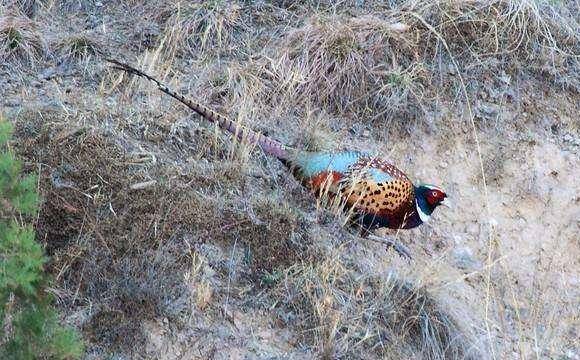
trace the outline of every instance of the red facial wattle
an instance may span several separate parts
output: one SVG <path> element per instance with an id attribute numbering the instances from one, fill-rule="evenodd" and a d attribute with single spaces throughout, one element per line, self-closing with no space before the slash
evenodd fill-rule
<path id="1" fill-rule="evenodd" d="M 434 189 L 432 189 L 426 194 L 426 198 L 429 205 L 434 206 L 438 205 L 440 203 L 444 200 L 446 195 L 442 191 Z"/>

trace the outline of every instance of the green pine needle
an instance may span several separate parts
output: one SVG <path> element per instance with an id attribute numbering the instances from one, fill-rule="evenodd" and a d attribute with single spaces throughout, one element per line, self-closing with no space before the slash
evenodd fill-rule
<path id="1" fill-rule="evenodd" d="M 33 175 L 23 176 L 21 164 L 6 147 L 13 130 L 12 125 L 0 119 L 0 206 L 0 280 L 0 329 L 9 329 L 0 342 L 0 359 L 34 359 L 39 358 L 62 359 L 73 359 L 80 358 L 84 352 L 83 343 L 73 329 L 60 325 L 56 311 L 52 306 L 51 298 L 44 289 L 49 280 L 43 268 L 46 261 L 41 244 L 36 241 L 32 226 L 22 225 L 13 219 L 32 218 L 38 211 L 39 197 L 37 191 L 37 177 Z"/>
<path id="2" fill-rule="evenodd" d="M 13 131 L 13 128 L 10 122 L 5 121 L 0 118 L 0 147 L 4 146 L 7 143 L 11 136 Z"/>

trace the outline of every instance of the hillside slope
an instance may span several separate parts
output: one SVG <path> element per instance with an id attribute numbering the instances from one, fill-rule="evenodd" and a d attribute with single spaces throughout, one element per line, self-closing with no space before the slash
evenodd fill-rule
<path id="1" fill-rule="evenodd" d="M 17 127 L 15 148 L 26 161 L 27 170 L 39 172 L 43 202 L 35 230 L 52 259 L 46 269 L 56 278 L 52 290 L 65 321 L 79 329 L 87 345 L 86 358 L 236 359 L 385 358 L 391 359 L 538 358 L 579 359 L 580 268 L 580 156 L 580 41 L 578 4 L 524 0 L 430 1 L 381 2 L 377 1 L 254 1 L 166 2 L 158 1 L 7 1 L 0 9 L 0 111 Z M 355 231 L 341 226 L 345 218 L 323 208 L 277 161 L 224 135 L 149 84 L 110 69 L 100 56 L 101 52 L 148 70 L 178 90 L 249 126 L 292 146 L 313 149 L 360 149 L 384 155 L 415 180 L 443 185 L 456 207 L 435 212 L 431 223 L 411 231 L 383 232 L 410 246 L 415 258 L 409 264 L 381 245 L 361 239 Z"/>

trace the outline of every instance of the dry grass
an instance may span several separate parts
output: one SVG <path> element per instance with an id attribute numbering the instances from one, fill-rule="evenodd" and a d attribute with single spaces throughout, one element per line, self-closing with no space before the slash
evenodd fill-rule
<path id="1" fill-rule="evenodd" d="M 102 40 L 95 33 L 87 32 L 76 34 L 70 34 L 60 39 L 59 40 L 55 47 L 58 54 L 59 58 L 65 61 L 77 61 L 90 62 L 95 55 L 96 55 L 104 48 Z"/>
<path id="2" fill-rule="evenodd" d="M 11 61 L 25 65 L 31 65 L 35 64 L 45 55 L 46 49 L 46 45 L 36 23 L 32 20 L 22 16 L 16 16 L 0 13 L 0 60 Z"/>
<path id="3" fill-rule="evenodd" d="M 229 46 L 236 32 L 242 25 L 242 7 L 234 1 L 211 0 L 213 1 L 194 2 L 180 1 L 167 5 L 163 5 L 159 15 L 158 20 L 166 24 L 166 35 L 170 47 L 177 50 L 177 52 L 186 56 L 196 56 Z"/>
<path id="4" fill-rule="evenodd" d="M 222 160 L 217 163 L 190 169 L 188 174 L 180 175 L 180 170 L 169 165 L 143 161 L 141 154 L 121 147 L 119 138 L 85 127 L 71 128 L 56 114 L 44 112 L 34 121 L 34 113 L 25 112 L 17 129 L 17 135 L 21 137 L 20 152 L 29 162 L 42 164 L 40 182 L 43 202 L 36 230 L 52 259 L 49 267 L 63 285 L 58 292 L 59 301 L 65 304 L 100 304 L 88 314 L 83 330 L 88 340 L 118 349 L 132 349 L 147 340 L 140 327 L 141 322 L 163 315 L 176 320 L 189 310 L 182 305 L 177 307 L 170 305 L 188 294 L 183 281 L 196 279 L 195 305 L 202 310 L 212 305 L 214 290 L 211 283 L 187 272 L 189 258 L 195 264 L 196 252 L 182 250 L 208 242 L 229 248 L 233 239 L 240 239 L 239 248 L 246 249 L 248 266 L 251 272 L 248 276 L 259 281 L 264 274 L 282 270 L 309 256 L 306 250 L 308 241 L 301 224 L 300 215 L 278 199 L 257 193 L 246 207 L 237 207 L 245 201 L 230 192 L 243 185 L 242 175 Z"/>
<path id="5" fill-rule="evenodd" d="M 263 4 L 220 1 L 163 3 L 134 1 L 119 6 L 67 1 L 37 7 L 34 19 L 4 15 L 0 19 L 0 67 L 33 72 L 28 66 L 47 55 L 47 69 L 64 61 L 73 69 L 83 68 L 98 76 L 92 78 L 81 70 L 27 87 L 8 87 L 9 96 L 25 99 L 15 110 L 19 151 L 29 169 L 39 170 L 43 200 L 36 231 L 51 256 L 50 269 L 56 279 L 53 293 L 85 337 L 94 356 L 158 357 L 167 353 L 144 354 L 152 340 L 143 323 L 167 321 L 171 326 L 163 344 L 196 350 L 195 356 L 211 357 L 210 347 L 191 332 L 213 340 L 218 348 L 245 345 L 250 357 L 279 356 L 254 339 L 255 324 L 241 325 L 235 314 L 277 313 L 260 328 L 265 332 L 287 331 L 285 354 L 329 358 L 482 358 L 508 356 L 559 356 L 573 346 L 573 318 L 556 327 L 558 310 L 574 313 L 570 295 L 555 302 L 558 290 L 550 285 L 570 264 L 554 266 L 550 259 L 533 271 L 537 281 L 529 292 L 517 292 L 519 275 L 513 272 L 515 258 L 487 264 L 493 285 L 485 300 L 485 268 L 441 280 L 440 265 L 451 267 L 445 244 L 474 236 L 474 257 L 485 258 L 485 234 L 474 235 L 466 229 L 485 220 L 470 213 L 438 217 L 439 223 L 399 237 L 413 248 L 418 263 L 406 264 L 390 251 L 387 256 L 341 227 L 350 214 L 335 217 L 342 205 L 325 198 L 331 210 L 322 210 L 281 165 L 199 121 L 148 84 L 107 71 L 95 53 L 110 50 L 161 78 L 179 91 L 203 100 L 228 116 L 287 143 L 306 149 L 375 148 L 389 153 L 401 142 L 380 143 L 388 130 L 377 120 L 422 121 L 450 130 L 441 141 L 453 153 L 444 156 L 439 147 L 422 147 L 434 134 L 415 129 L 407 139 L 411 168 L 424 177 L 413 161 L 429 156 L 428 170 L 462 149 L 454 143 L 465 131 L 461 116 L 443 116 L 434 124 L 433 108 L 442 102 L 453 115 L 461 112 L 462 101 L 457 102 L 458 77 L 465 79 L 468 97 L 478 100 L 479 92 L 499 77 L 539 82 L 536 88 L 561 89 L 542 79 L 532 79 L 527 75 L 548 74 L 559 85 L 578 90 L 578 23 L 562 6 L 525 0 L 427 1 L 414 0 L 388 6 L 381 2 L 317 2 Z M 491 156 L 484 170 L 500 188 L 512 180 L 505 176 L 504 157 Z M 444 290 L 454 284 L 477 295 L 469 301 Z M 143 47 L 133 44 L 143 27 L 157 29 Z M 65 35 L 60 32 L 67 21 L 62 9 L 79 11 Z M 26 111 L 29 101 L 41 104 L 40 110 Z M 466 185 L 470 192 L 479 185 L 479 177 Z M 532 120 L 517 125 L 531 132 Z M 501 152 L 509 156 L 511 137 Z M 48 53 L 44 38 L 55 41 Z M 486 128 L 492 145 L 497 134 Z M 532 315 L 526 321 L 524 304 Z M 48 19 L 61 17 L 55 26 Z M 484 319 L 491 327 L 482 331 Z"/>
<path id="6" fill-rule="evenodd" d="M 466 53 L 474 57 L 498 57 L 513 54 L 526 60 L 537 59 L 543 51 L 551 51 L 565 56 L 578 55 L 579 35 L 574 29 L 577 25 L 573 17 L 562 15 L 561 9 L 546 2 L 525 0 L 517 1 L 493 0 L 480 0 L 476 1 L 438 1 L 428 4 L 417 1 L 411 2 L 405 15 L 413 25 L 423 28 L 425 32 L 436 31 L 451 45 L 456 57 Z M 427 29 L 424 21 L 431 25 L 433 30 Z"/>
<path id="7" fill-rule="evenodd" d="M 434 56 L 438 50 L 433 41 L 434 37 L 444 38 L 455 57 L 469 60 L 464 71 L 469 72 L 470 67 L 475 69 L 474 75 L 479 76 L 499 69 L 515 72 L 524 64 L 537 73 L 549 75 L 555 83 L 578 92 L 580 81 L 578 72 L 580 49 L 580 35 L 577 30 L 579 24 L 577 18 L 570 16 L 569 11 L 574 12 L 574 5 L 566 9 L 565 4 L 555 5 L 549 2 L 525 0 L 512 1 L 498 0 L 482 0 L 480 1 L 437 1 L 427 6 L 419 1 L 414 2 L 405 16 L 409 22 L 424 32 L 420 46 L 428 51 L 428 55 Z"/>
<path id="8" fill-rule="evenodd" d="M 310 17 L 305 24 L 286 34 L 274 60 L 273 71 L 277 76 L 275 80 L 288 96 L 300 103 L 314 101 L 315 105 L 339 113 L 350 112 L 371 122 L 379 118 L 407 120 L 423 114 L 433 93 L 426 91 L 425 86 L 439 77 L 445 77 L 445 86 L 458 86 L 455 76 L 458 72 L 475 79 L 487 76 L 500 69 L 514 71 L 523 63 L 527 63 L 538 72 L 552 74 L 555 82 L 578 90 L 578 57 L 580 53 L 580 36 L 576 30 L 579 24 L 572 17 L 564 15 L 553 6 L 532 1 L 479 0 L 475 1 L 442 1 L 433 2 L 409 1 L 399 8 L 388 10 L 383 18 L 371 15 Z M 461 60 L 462 69 L 450 69 L 447 77 L 441 66 L 442 60 L 448 64 L 450 56 Z"/>
<path id="9" fill-rule="evenodd" d="M 403 109 L 408 109 L 410 104 L 419 104 L 422 96 L 421 83 L 426 80 L 421 64 L 411 59 L 412 51 L 403 35 L 409 29 L 403 24 L 370 16 L 353 18 L 341 17 L 311 19 L 306 25 L 287 34 L 276 64 L 281 64 L 278 75 L 285 90 L 299 102 L 314 101 L 316 105 L 340 112 L 351 111 L 363 116 L 372 114 L 373 119 L 388 112 L 392 115 Z M 403 61 L 398 54 L 405 53 Z"/>
<path id="10" fill-rule="evenodd" d="M 394 271 L 385 274 L 362 272 L 355 266 L 342 260 L 339 254 L 313 264 L 299 265 L 289 268 L 277 289 L 277 298 L 283 299 L 290 313 L 296 316 L 298 326 L 302 327 L 302 341 L 315 347 L 323 358 L 366 358 L 365 354 L 373 353 L 380 357 L 397 358 L 454 359 L 482 358 L 483 354 L 475 348 L 475 339 L 469 337 L 460 324 L 461 320 L 450 313 L 450 308 L 443 309 L 439 300 L 431 295 L 428 290 L 401 279 Z"/>

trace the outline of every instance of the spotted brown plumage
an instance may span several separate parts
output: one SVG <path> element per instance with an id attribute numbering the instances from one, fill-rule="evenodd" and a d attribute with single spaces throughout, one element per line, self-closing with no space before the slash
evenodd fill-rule
<path id="1" fill-rule="evenodd" d="M 362 156 L 359 160 L 351 166 L 346 174 L 345 179 L 351 179 L 351 186 L 343 187 L 342 193 L 351 192 L 347 203 L 352 204 L 359 201 L 359 206 L 363 206 L 366 211 L 377 213 L 394 214 L 400 211 L 401 208 L 411 204 L 414 196 L 413 185 L 406 175 L 391 164 L 381 159 Z M 384 180 L 376 179 L 371 169 L 375 169 L 383 173 Z M 355 190 L 357 194 L 352 194 L 351 190 Z"/>
<path id="2" fill-rule="evenodd" d="M 407 176 L 393 165 L 381 159 L 375 158 L 363 153 L 356 152 L 334 153 L 331 161 L 318 153 L 307 155 L 303 155 L 299 162 L 305 163 L 301 167 L 308 170 L 302 175 L 311 180 L 306 184 L 318 194 L 323 193 L 333 198 L 338 196 L 346 209 L 361 221 L 362 225 L 369 229 L 376 227 L 405 228 L 410 226 L 413 222 L 413 214 L 415 210 L 415 201 L 414 186 Z M 317 161 L 321 164 L 315 167 L 312 163 Z"/>
<path id="3" fill-rule="evenodd" d="M 293 169 L 298 178 L 318 196 L 327 196 L 337 199 L 343 206 L 365 230 L 381 227 L 396 228 L 413 228 L 427 221 L 436 207 L 446 203 L 446 194 L 438 187 L 426 184 L 415 186 L 405 174 L 389 162 L 362 152 L 348 151 L 331 153 L 323 152 L 309 152 L 291 148 L 271 138 L 247 128 L 240 126 L 231 120 L 209 108 L 170 89 L 166 85 L 149 75 L 128 65 L 115 60 L 109 60 L 116 68 L 145 78 L 156 84 L 159 90 L 179 101 L 206 119 L 243 141 L 258 145 L 264 152 L 277 158 Z"/>

